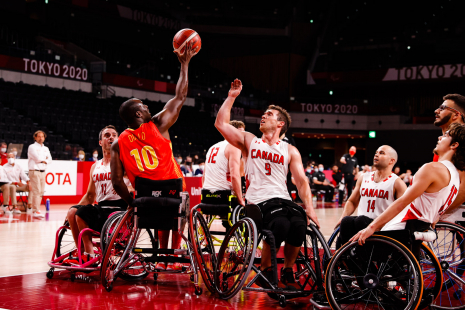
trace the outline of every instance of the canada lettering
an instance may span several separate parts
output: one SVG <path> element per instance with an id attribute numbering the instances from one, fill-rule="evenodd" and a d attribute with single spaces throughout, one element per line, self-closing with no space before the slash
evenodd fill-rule
<path id="1" fill-rule="evenodd" d="M 95 182 L 102 181 L 106 181 L 111 180 L 111 172 L 106 172 L 108 173 L 101 173 L 93 174 L 93 181 Z"/>
<path id="2" fill-rule="evenodd" d="M 376 189 L 362 188 L 361 191 L 361 196 L 374 197 L 385 199 L 389 199 L 389 191 L 380 190 Z"/>
<path id="3" fill-rule="evenodd" d="M 252 149 L 251 154 L 251 159 L 260 158 L 264 160 L 267 160 L 271 162 L 279 164 L 284 165 L 284 157 L 283 155 L 275 154 L 271 152 L 261 151 L 256 149 Z"/>

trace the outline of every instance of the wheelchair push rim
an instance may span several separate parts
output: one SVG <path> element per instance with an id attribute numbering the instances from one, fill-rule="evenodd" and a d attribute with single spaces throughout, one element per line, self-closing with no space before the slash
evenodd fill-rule
<path id="1" fill-rule="evenodd" d="M 419 264 L 411 252 L 403 244 L 389 237 L 375 235 L 369 238 L 363 246 L 359 246 L 356 242 L 347 243 L 338 250 L 332 258 L 326 271 L 325 288 L 327 299 L 332 309 L 363 309 L 367 308 L 382 309 L 417 309 L 421 301 L 423 290 L 423 278 Z"/>

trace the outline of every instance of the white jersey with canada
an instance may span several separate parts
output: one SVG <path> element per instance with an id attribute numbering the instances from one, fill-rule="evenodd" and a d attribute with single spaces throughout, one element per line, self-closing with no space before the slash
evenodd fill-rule
<path id="1" fill-rule="evenodd" d="M 362 175 L 363 179 L 360 188 L 360 201 L 358 207 L 358 216 L 363 215 L 373 219 L 377 218 L 380 214 L 384 212 L 395 199 L 394 194 L 394 184 L 398 177 L 397 175 L 393 173 L 385 179 L 378 182 L 374 182 L 375 172 L 366 172 Z"/>
<path id="2" fill-rule="evenodd" d="M 104 166 L 103 158 L 95 163 L 95 167 L 93 171 L 92 178 L 94 182 L 96 190 L 96 199 L 97 203 L 103 201 L 107 201 L 120 200 L 121 198 L 116 192 L 113 187 L 111 180 L 111 176 L 110 163 Z M 124 181 L 127 187 L 131 184 L 128 178 L 124 178 Z"/>
<path id="3" fill-rule="evenodd" d="M 408 220 L 417 219 L 429 223 L 435 223 L 453 202 L 457 196 L 458 191 L 460 184 L 460 180 L 458 172 L 454 165 L 449 161 L 438 161 L 442 164 L 449 170 L 450 176 L 450 181 L 448 185 L 437 192 L 431 193 L 424 192 L 418 197 L 408 206 L 405 208 L 382 228 L 383 231 L 388 230 L 398 230 L 405 229 L 406 221 Z M 412 185 L 415 181 L 415 175 L 412 180 Z M 408 192 L 411 188 L 410 186 L 407 190 Z"/>
<path id="4" fill-rule="evenodd" d="M 254 137 L 250 145 L 245 170 L 247 191 L 245 197 L 248 203 L 257 204 L 272 198 L 280 198 L 293 201 L 288 192 L 286 183 L 290 158 L 288 148 L 289 144 L 281 140 L 270 146 L 265 141 L 260 138 Z"/>
<path id="5" fill-rule="evenodd" d="M 204 180 L 203 190 L 204 188 L 213 192 L 221 190 L 231 190 L 232 188 L 230 173 L 229 168 L 229 162 L 225 155 L 225 150 L 229 143 L 225 140 L 213 145 L 208 151 L 206 157 Z"/>

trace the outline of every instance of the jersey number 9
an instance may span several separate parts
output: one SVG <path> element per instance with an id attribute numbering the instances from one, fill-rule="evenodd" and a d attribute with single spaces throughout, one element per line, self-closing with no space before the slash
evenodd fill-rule
<path id="1" fill-rule="evenodd" d="M 135 149 L 131 150 L 130 155 L 134 157 L 139 171 L 143 172 L 145 170 L 144 167 L 149 170 L 153 170 L 157 168 L 158 164 L 158 159 L 154 150 L 151 146 L 145 145 L 141 150 L 144 166 L 142 163 L 140 154 L 138 149 Z"/>

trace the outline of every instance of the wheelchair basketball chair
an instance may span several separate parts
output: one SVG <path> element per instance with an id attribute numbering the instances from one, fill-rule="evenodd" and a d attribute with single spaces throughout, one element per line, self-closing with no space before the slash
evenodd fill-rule
<path id="1" fill-rule="evenodd" d="M 189 209 L 189 199 L 188 194 L 182 191 L 182 179 L 158 181 L 136 178 L 135 186 L 137 195 L 133 203 L 133 209 L 128 210 L 118 223 L 104 252 L 101 271 L 101 281 L 107 291 L 111 291 L 116 280 L 124 270 L 129 268 L 136 269 L 149 273 L 154 273 L 154 280 L 157 280 L 158 274 L 165 273 L 175 273 L 190 274 L 195 287 L 195 294 L 201 295 L 203 289 L 199 286 L 197 272 L 198 268 L 190 240 L 184 235 L 182 222 L 186 220 Z M 159 249 L 158 230 L 177 230 L 186 244 L 186 249 Z M 183 264 L 189 264 L 189 267 L 184 266 L 182 270 L 156 270 L 155 265 L 159 262 L 177 262 Z M 144 229 L 150 232 L 151 240 L 145 240 L 141 237 L 141 233 Z M 122 240 L 121 236 L 127 231 L 131 231 L 127 239 Z M 178 255 L 181 257 L 167 256 L 160 255 Z"/>
<path id="2" fill-rule="evenodd" d="M 330 258 L 329 249 L 324 238 L 316 226 L 312 224 L 307 226 L 306 237 L 302 248 L 296 260 L 294 267 L 294 276 L 300 288 L 299 290 L 285 290 L 278 287 L 278 264 L 282 264 L 285 260 L 276 257 L 276 249 L 274 245 L 274 237 L 271 231 L 262 228 L 262 213 L 259 207 L 255 205 L 246 205 L 239 213 L 232 228 L 228 232 L 218 253 L 214 282 L 221 298 L 228 299 L 232 297 L 241 290 L 250 291 L 265 292 L 272 298 L 278 300 L 280 305 L 284 307 L 287 299 L 308 296 L 313 292 L 323 290 L 323 269 L 324 263 L 321 258 L 323 252 Z M 259 267 L 261 258 L 261 254 L 257 251 L 257 247 L 265 235 L 270 242 L 271 256 L 273 275 L 271 281 L 266 278 Z M 267 283 L 270 288 L 252 287 L 259 277 Z M 251 269 L 255 272 L 255 276 L 243 287 L 249 277 Z M 302 216 L 307 217 L 302 208 Z"/>
<path id="3" fill-rule="evenodd" d="M 223 240 L 217 236 L 225 236 L 228 230 L 232 225 L 232 214 L 237 204 L 237 199 L 232 194 L 231 190 L 227 190 L 217 191 L 213 193 L 208 190 L 202 189 L 201 203 L 194 207 L 190 213 L 189 232 L 193 239 L 192 246 L 197 260 L 200 273 L 208 290 L 215 295 L 216 289 L 214 283 L 214 269 L 216 265 L 216 248 L 220 247 Z M 216 220 L 221 220 L 226 231 L 212 230 L 212 226 Z"/>
<path id="4" fill-rule="evenodd" d="M 100 266 L 103 250 L 108 241 L 108 239 L 118 220 L 122 217 L 124 212 L 118 211 L 110 214 L 100 233 L 89 228 L 83 229 L 78 236 L 78 242 L 79 246 L 76 248 L 69 224 L 66 219 L 64 223 L 58 230 L 56 234 L 56 239 L 55 246 L 51 261 L 47 262 L 50 268 L 46 275 L 49 279 L 53 278 L 55 269 L 61 269 L 71 271 L 71 281 L 75 281 L 76 272 L 80 272 L 89 273 L 95 271 L 100 270 Z M 82 238 L 83 234 L 89 232 L 90 232 L 93 245 L 96 257 L 84 263 L 81 256 L 84 252 Z M 78 258 L 78 264 L 73 265 L 65 264 L 64 261 L 72 256 Z"/>
<path id="5" fill-rule="evenodd" d="M 427 244 L 431 244 L 436 237 L 434 233 L 413 232 L 406 230 L 381 231 L 366 240 L 364 246 L 359 246 L 357 242 L 348 242 L 337 249 L 326 268 L 325 273 L 325 295 L 318 294 L 313 296 L 310 301 L 317 309 L 356 309 L 366 307 L 377 309 L 422 309 L 434 303 L 442 291 L 443 279 L 441 265 L 432 249 Z M 330 238 L 328 244 L 331 248 L 339 233 L 339 226 Z M 410 250 L 415 249 L 416 257 Z M 415 239 L 426 240 L 423 243 Z"/>

